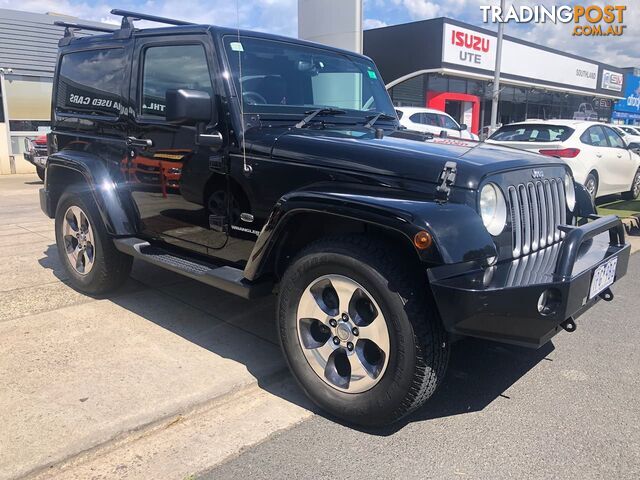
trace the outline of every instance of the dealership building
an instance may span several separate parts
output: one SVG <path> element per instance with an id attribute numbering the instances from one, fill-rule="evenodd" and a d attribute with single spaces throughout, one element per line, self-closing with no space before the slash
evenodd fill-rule
<path id="1" fill-rule="evenodd" d="M 482 133 L 490 123 L 491 93 L 497 45 L 494 32 L 450 19 L 440 18 L 362 31 L 362 0 L 323 0 L 322 5 L 315 0 L 298 0 L 299 37 L 364 53 L 375 60 L 396 106 L 425 106 L 445 111 L 476 133 Z M 505 35 L 501 68 L 502 73 L 498 120 L 503 123 L 532 119 L 574 118 L 640 124 L 640 87 L 638 73 L 521 40 Z M 56 60 L 58 40 L 63 36 L 63 28 L 53 25 L 56 20 L 76 21 L 97 26 L 106 25 L 54 14 L 37 14 L 0 8 L 0 174 L 33 172 L 35 168 L 23 159 L 25 140 L 49 131 L 52 83 Z M 567 34 L 569 50 L 571 45 L 574 40 Z"/>
<path id="2" fill-rule="evenodd" d="M 623 99 L 616 102 L 612 116 L 613 123 L 619 123 L 640 126 L 640 69 L 636 68 L 631 68 L 625 76 L 625 86 Z"/>
<path id="3" fill-rule="evenodd" d="M 364 53 L 376 62 L 396 106 L 422 106 L 446 111 L 461 123 L 467 124 L 474 133 L 479 133 L 490 124 L 492 86 L 496 57 L 497 37 L 495 32 L 446 18 L 426 20 L 364 31 Z M 610 121 L 615 101 L 624 99 L 625 85 L 625 69 L 538 45 L 505 35 L 503 43 L 498 121 L 503 124 L 531 119 L 582 119 Z M 573 41 L 568 33 L 568 50 Z"/>
<path id="4" fill-rule="evenodd" d="M 0 10 L 0 174 L 34 172 L 34 167 L 23 158 L 25 138 L 32 138 L 50 130 L 52 84 L 59 40 L 64 35 L 64 29 L 52 24 L 59 20 L 78 22 L 77 18 L 51 14 L 37 14 L 5 9 Z M 103 24 L 81 20 L 83 24 L 99 25 Z M 80 31 L 75 34 L 82 37 L 85 33 Z"/>

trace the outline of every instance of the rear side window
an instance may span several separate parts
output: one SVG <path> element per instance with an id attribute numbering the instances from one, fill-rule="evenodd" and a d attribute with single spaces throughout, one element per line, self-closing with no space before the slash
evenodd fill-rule
<path id="1" fill-rule="evenodd" d="M 604 132 L 600 126 L 594 126 L 589 128 L 581 135 L 580 140 L 584 143 L 588 145 L 596 146 L 601 147 L 607 147 L 608 145 Z"/>
<path id="2" fill-rule="evenodd" d="M 490 138 L 491 140 L 507 142 L 561 142 L 567 140 L 572 134 L 575 131 L 570 127 L 558 125 L 534 124 L 518 124 L 516 125 L 506 125 L 497 130 Z"/>
<path id="3" fill-rule="evenodd" d="M 212 96 L 213 90 L 204 47 L 200 45 L 174 45 L 152 47 L 145 49 L 142 86 L 142 100 L 141 111 L 143 115 L 165 116 L 165 99 L 166 91 L 172 89 L 190 89 L 208 92 Z"/>
<path id="4" fill-rule="evenodd" d="M 121 93 L 123 88 L 126 68 L 126 57 L 122 48 L 73 52 L 66 54 L 62 57 L 59 71 L 56 99 L 57 110 L 83 113 L 116 115 L 123 110 Z"/>

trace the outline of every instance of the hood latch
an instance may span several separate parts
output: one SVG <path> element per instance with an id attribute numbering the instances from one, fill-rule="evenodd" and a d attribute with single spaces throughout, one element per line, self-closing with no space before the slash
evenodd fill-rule
<path id="1" fill-rule="evenodd" d="M 447 161 L 444 166 L 442 171 L 439 177 L 439 184 L 436 189 L 436 201 L 444 203 L 448 201 L 451 189 L 450 186 L 454 184 L 456 178 L 457 170 L 457 162 Z"/>

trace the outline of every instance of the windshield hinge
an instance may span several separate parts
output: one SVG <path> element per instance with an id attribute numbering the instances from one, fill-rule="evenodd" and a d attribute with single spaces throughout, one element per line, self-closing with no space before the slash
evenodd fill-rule
<path id="1" fill-rule="evenodd" d="M 447 161 L 444 166 L 439 178 L 439 184 L 436 189 L 436 201 L 443 202 L 448 201 L 451 189 L 450 186 L 454 184 L 456 177 L 457 170 L 457 166 L 456 162 Z"/>

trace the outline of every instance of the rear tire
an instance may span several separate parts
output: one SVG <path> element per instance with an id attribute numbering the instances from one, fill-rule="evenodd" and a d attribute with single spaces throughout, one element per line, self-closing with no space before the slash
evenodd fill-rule
<path id="1" fill-rule="evenodd" d="M 350 423 L 366 426 L 378 426 L 395 422 L 423 405 L 432 395 L 444 377 L 449 357 L 449 342 L 434 305 L 427 293 L 428 287 L 425 277 L 416 265 L 393 253 L 389 245 L 356 235 L 318 241 L 299 254 L 286 271 L 282 280 L 279 297 L 278 326 L 284 355 L 293 374 L 307 395 L 321 408 Z M 358 333 L 349 334 L 355 326 Z M 305 315 L 309 310 L 316 315 Z M 344 285 L 352 285 L 351 291 Z"/>
<path id="2" fill-rule="evenodd" d="M 41 181 L 43 181 L 44 183 L 45 177 L 45 168 L 37 166 L 36 167 L 36 172 Z"/>
<path id="3" fill-rule="evenodd" d="M 631 190 L 622 194 L 623 199 L 628 200 L 637 200 L 640 195 L 640 169 L 636 172 L 631 188 Z"/>
<path id="4" fill-rule="evenodd" d="M 133 259 L 117 250 L 107 232 L 92 196 L 75 187 L 70 187 L 62 195 L 56 209 L 55 222 L 56 242 L 61 261 L 69 277 L 69 282 L 74 289 L 93 295 L 104 294 L 114 290 L 123 284 L 130 272 Z"/>
<path id="5" fill-rule="evenodd" d="M 584 185 L 591 197 L 594 202 L 597 196 L 598 186 L 598 182 L 597 178 L 594 173 L 589 173 L 585 181 Z"/>

